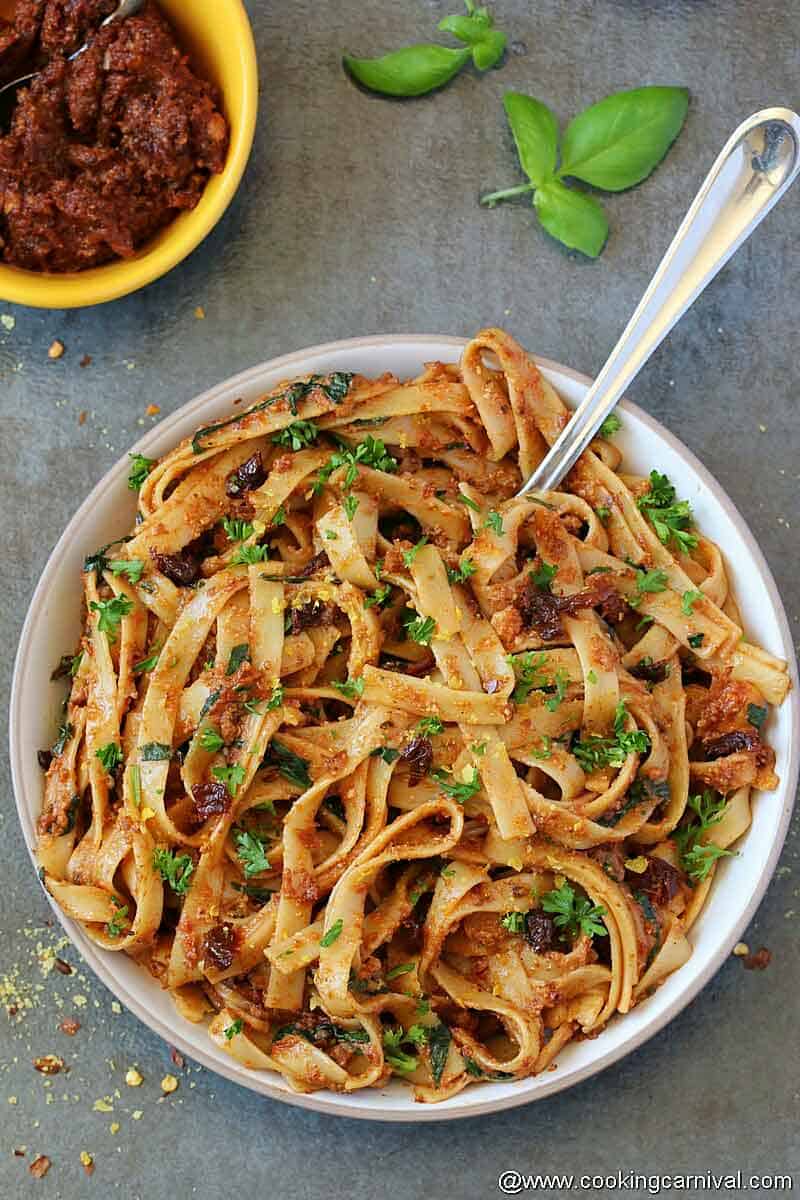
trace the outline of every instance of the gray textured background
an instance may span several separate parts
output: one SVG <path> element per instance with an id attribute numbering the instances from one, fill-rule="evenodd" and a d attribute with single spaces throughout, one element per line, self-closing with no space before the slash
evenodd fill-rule
<path id="1" fill-rule="evenodd" d="M 346 82 L 337 62 L 341 48 L 369 55 L 428 36 L 454 0 L 340 0 L 335 4 L 250 0 L 263 84 L 259 129 L 245 183 L 225 220 L 192 258 L 145 292 L 91 312 L 39 312 L 0 305 L 17 325 L 0 329 L 0 495 L 5 547 L 0 606 L 3 633 L 2 686 L 7 695 L 13 652 L 29 597 L 51 547 L 81 498 L 142 431 L 148 402 L 168 413 L 209 385 L 260 360 L 319 341 L 370 332 L 468 333 L 487 323 L 502 323 L 533 349 L 590 373 L 600 366 L 713 157 L 738 120 L 768 103 L 798 104 L 797 0 L 569 0 L 497 0 L 494 12 L 515 43 L 503 68 L 481 79 L 468 71 L 440 95 L 400 104 L 364 96 Z M 64 950 L 79 972 L 67 978 L 42 966 L 40 949 L 57 941 L 18 830 L 4 753 L 0 810 L 3 879 L 0 909 L 0 1000 L 17 993 L 28 1004 L 13 1021 L 0 1012 L 0 1197 L 188 1196 L 239 1192 L 295 1197 L 494 1195 L 500 1169 L 559 1171 L 800 1171 L 797 1013 L 800 900 L 798 823 L 747 941 L 772 949 L 768 971 L 748 972 L 734 959 L 660 1038 L 577 1090 L 508 1114 L 446 1126 L 392 1127 L 337 1121 L 263 1100 L 186 1064 L 176 1094 L 160 1102 L 159 1079 L 171 1067 L 167 1048 L 132 1017 L 112 1010 L 112 997 Z M 710 468 L 746 515 L 773 568 L 796 630 L 800 456 L 795 361 L 800 190 L 770 216 L 656 356 L 631 396 L 678 434 Z M 526 90 L 550 102 L 562 121 L 610 91 L 648 83 L 681 83 L 692 90 L 689 124 L 663 166 L 640 189 L 608 199 L 611 241 L 598 263 L 573 259 L 542 233 L 524 202 L 486 213 L 476 204 L 480 192 L 520 181 L 500 104 L 504 89 Z M 72 1070 L 48 1082 L 30 1066 L 33 1055 L 65 1053 Z M 31 1179 L 27 1164 L 42 1151 L 54 1161 L 44 1182 Z M 84 1025 L 72 1040 L 55 1028 L 66 1012 Z M 146 1079 L 138 1091 L 125 1087 L 124 1072 L 135 1061 Z M 87 1180 L 77 1159 L 82 1148 L 96 1156 L 96 1173 Z M 46 356 L 54 337 L 68 348 L 58 363 Z M 111 1096 L 114 1113 L 92 1110 L 102 1096 Z"/>

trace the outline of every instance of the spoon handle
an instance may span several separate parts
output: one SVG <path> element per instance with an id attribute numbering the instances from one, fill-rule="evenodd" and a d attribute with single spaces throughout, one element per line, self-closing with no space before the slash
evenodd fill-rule
<path id="1" fill-rule="evenodd" d="M 534 488 L 545 491 L 554 489 L 588 447 L 599 428 L 648 359 L 693 302 L 786 191 L 800 171 L 800 117 L 785 108 L 768 108 L 748 118 L 732 135 L 709 172 L 627 326 L 597 378 L 569 422 L 534 473 L 520 489 L 520 496 Z"/>

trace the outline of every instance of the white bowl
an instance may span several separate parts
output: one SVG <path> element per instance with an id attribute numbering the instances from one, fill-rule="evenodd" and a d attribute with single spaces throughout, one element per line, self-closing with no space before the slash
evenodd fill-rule
<path id="1" fill-rule="evenodd" d="M 788 826 L 797 780 L 800 749 L 791 732 L 799 727 L 800 698 L 795 663 L 791 696 L 769 722 L 769 739 L 777 751 L 778 792 L 755 797 L 752 827 L 740 844 L 741 855 L 721 862 L 706 908 L 691 932 L 694 951 L 688 963 L 666 980 L 657 993 L 624 1016 L 615 1018 L 597 1038 L 569 1044 L 558 1057 L 558 1069 L 521 1082 L 480 1084 L 439 1105 L 416 1105 L 407 1086 L 398 1083 L 345 1095 L 323 1092 L 294 1095 L 277 1075 L 246 1071 L 210 1041 L 204 1029 L 179 1018 L 167 993 L 142 969 L 124 955 L 101 951 L 54 903 L 55 913 L 89 965 L 118 998 L 155 1032 L 206 1067 L 269 1097 L 335 1115 L 391 1121 L 431 1121 L 478 1115 L 527 1103 L 581 1082 L 642 1044 L 686 1006 L 719 968 L 752 917 L 775 868 Z M 127 455 L 105 476 L 77 511 L 52 553 L 33 596 L 18 648 L 12 687 L 10 726 L 12 774 L 20 818 L 31 853 L 42 795 L 42 775 L 36 760 L 36 750 L 51 743 L 65 686 L 49 682 L 53 666 L 78 640 L 80 612 L 80 574 L 84 555 L 123 533 L 132 524 L 136 501 L 127 487 Z M 794 662 L 793 644 L 781 601 L 765 560 L 735 506 L 695 457 L 658 423 L 631 404 L 625 403 L 623 432 L 617 438 L 628 466 L 645 474 L 654 466 L 670 475 L 681 496 L 690 499 L 702 530 L 722 546 L 748 633 L 765 649 Z M 304 373 L 351 369 L 372 376 L 387 370 L 409 378 L 429 360 L 456 361 L 465 342 L 449 337 L 375 336 L 318 346 L 254 367 L 189 402 L 150 431 L 135 448 L 151 457 L 160 456 L 197 427 L 229 412 L 236 398 L 248 404 L 281 379 Z M 566 401 L 575 404 L 582 397 L 590 380 L 547 360 L 538 361 Z"/>

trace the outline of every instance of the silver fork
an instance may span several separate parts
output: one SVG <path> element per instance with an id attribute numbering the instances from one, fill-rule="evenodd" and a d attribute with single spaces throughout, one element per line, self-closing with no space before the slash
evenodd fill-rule
<path id="1" fill-rule="evenodd" d="M 733 133 L 709 172 L 627 326 L 590 389 L 555 443 L 519 492 L 521 497 L 533 489 L 544 491 L 555 489 L 590 443 L 627 388 L 674 325 L 788 189 L 800 171 L 800 117 L 786 108 L 770 108 L 754 114 Z"/>

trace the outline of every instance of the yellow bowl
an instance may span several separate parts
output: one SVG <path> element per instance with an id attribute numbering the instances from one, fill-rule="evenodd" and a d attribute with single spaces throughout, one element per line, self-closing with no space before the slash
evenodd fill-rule
<path id="1" fill-rule="evenodd" d="M 80 272 L 48 275 L 0 263 L 0 300 L 36 307 L 56 309 L 85 307 L 110 301 L 140 289 L 170 271 L 199 245 L 220 219 L 235 194 L 248 160 L 254 135 L 258 95 L 258 74 L 251 27 L 241 0 L 158 0 L 158 5 L 169 20 L 198 73 L 216 84 L 223 98 L 223 108 L 230 127 L 230 147 L 224 171 L 210 179 L 196 208 L 181 214 L 132 257 Z M 0 13 L 6 16 L 14 4 L 0 3 Z"/>

